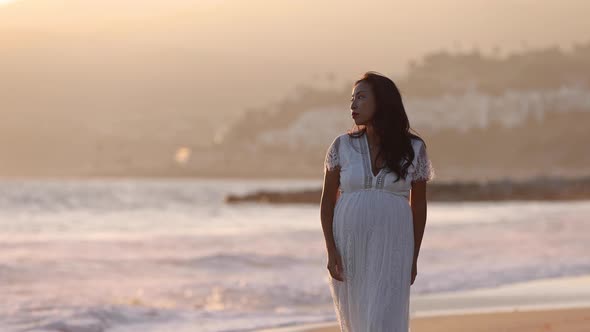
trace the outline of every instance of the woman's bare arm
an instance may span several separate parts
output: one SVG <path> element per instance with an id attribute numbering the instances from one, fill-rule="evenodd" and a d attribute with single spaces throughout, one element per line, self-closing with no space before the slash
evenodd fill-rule
<path id="1" fill-rule="evenodd" d="M 333 223 L 334 209 L 338 196 L 338 191 L 340 184 L 340 168 L 336 168 L 333 170 L 326 170 L 324 173 L 324 180 L 320 204 L 320 213 L 321 223 L 325 239 L 327 251 L 329 255 L 335 253 L 336 249 L 333 233 Z"/>
<path id="2" fill-rule="evenodd" d="M 416 181 L 412 182 L 412 186 L 410 198 L 410 202 L 413 216 L 414 242 L 414 262 L 417 262 L 418 257 L 425 228 L 427 212 L 426 189 L 426 181 Z"/>

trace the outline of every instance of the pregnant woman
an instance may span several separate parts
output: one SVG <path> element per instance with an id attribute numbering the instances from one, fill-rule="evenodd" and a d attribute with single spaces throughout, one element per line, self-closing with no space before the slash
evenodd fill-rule
<path id="1" fill-rule="evenodd" d="M 417 135 L 410 133 L 409 121 L 403 105 L 400 93 L 393 81 L 375 72 L 368 72 L 354 84 L 351 102 L 352 117 L 358 129 L 337 136 L 330 145 L 326 154 L 324 169 L 324 181 L 321 199 L 321 221 L 328 253 L 327 267 L 330 275 L 330 287 L 339 324 L 342 332 L 409 332 L 409 307 L 410 287 L 417 274 L 417 261 L 426 221 L 426 182 L 433 178 L 434 171 L 427 155 L 425 142 Z"/>

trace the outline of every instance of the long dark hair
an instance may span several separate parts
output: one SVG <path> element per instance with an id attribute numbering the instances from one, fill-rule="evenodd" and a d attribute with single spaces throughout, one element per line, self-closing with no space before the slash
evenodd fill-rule
<path id="1" fill-rule="evenodd" d="M 375 111 L 372 122 L 376 134 L 379 138 L 380 150 L 376 158 L 377 160 L 382 153 L 384 156 L 385 166 L 398 175 L 396 182 L 400 177 L 405 179 L 407 175 L 409 167 L 414 159 L 415 155 L 411 140 L 412 138 L 422 140 L 419 136 L 410 132 L 411 128 L 409 122 L 402 100 L 401 93 L 393 81 L 385 76 L 373 71 L 369 71 L 364 74 L 354 85 L 364 81 L 369 85 L 375 97 Z M 348 136 L 358 138 L 366 133 L 366 125 L 364 128 L 355 132 L 349 131 Z"/>

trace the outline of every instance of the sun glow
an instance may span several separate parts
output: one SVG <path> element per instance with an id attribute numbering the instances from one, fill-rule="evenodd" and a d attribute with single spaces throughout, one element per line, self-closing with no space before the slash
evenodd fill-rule
<path id="1" fill-rule="evenodd" d="M 17 0 L 0 0 L 0 6 L 8 4 L 12 2 L 14 2 Z"/>

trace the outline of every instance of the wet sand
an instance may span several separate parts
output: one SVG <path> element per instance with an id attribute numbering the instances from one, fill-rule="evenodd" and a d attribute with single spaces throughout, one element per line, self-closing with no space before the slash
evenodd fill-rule
<path id="1" fill-rule="evenodd" d="M 590 307 L 586 308 L 578 308 L 543 310 L 471 314 L 451 315 L 415 318 L 411 320 L 411 326 L 412 332 L 438 332 L 442 331 L 465 332 L 541 332 L 545 331 L 566 332 L 586 332 L 590 331 Z M 340 329 L 336 326 L 321 328 L 314 328 L 301 331 L 310 332 L 340 332 Z"/>

